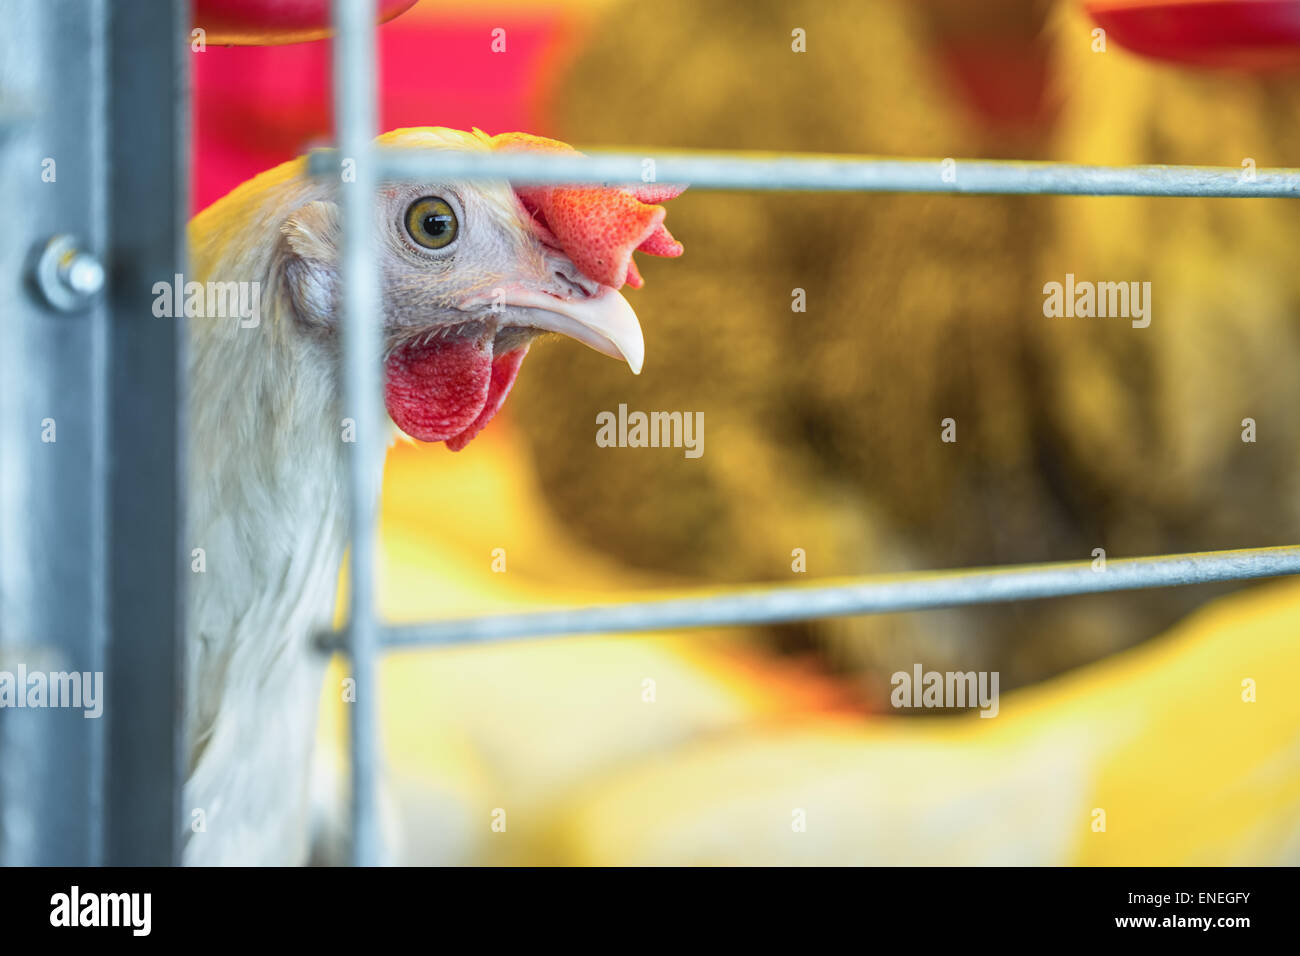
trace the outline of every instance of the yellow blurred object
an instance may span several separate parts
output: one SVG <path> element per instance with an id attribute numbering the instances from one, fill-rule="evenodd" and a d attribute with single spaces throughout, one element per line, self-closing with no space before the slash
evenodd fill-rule
<path id="1" fill-rule="evenodd" d="M 381 664 L 384 752 L 401 862 L 546 864 L 771 863 L 1215 864 L 1295 862 L 1300 854 L 1300 645 L 1295 641 L 1300 585 L 1288 581 L 1220 600 L 1154 641 L 1061 678 L 1004 695 L 998 717 L 872 717 L 855 708 L 843 688 L 798 666 L 743 651 L 743 633 L 565 639 L 393 652 Z M 388 620 L 399 620 L 642 596 L 647 583 L 574 547 L 546 516 L 526 458 L 507 426 L 481 435 L 474 456 L 400 445 L 389 458 L 384 509 L 382 606 Z M 322 733 L 333 764 L 342 764 L 341 668 L 327 684 Z M 491 571 L 493 543 L 511 542 L 506 573 Z M 474 508 L 484 520 L 440 527 L 457 508 Z M 1242 701 L 1246 679 L 1257 682 L 1258 703 Z M 796 810 L 806 813 L 806 832 L 792 830 Z M 1105 811 L 1105 832 L 1092 831 L 1097 809 Z"/>
<path id="2" fill-rule="evenodd" d="M 1300 645 L 1295 638 L 1300 586 L 1289 582 L 1222 599 L 1157 640 L 1071 675 L 1005 696 L 995 719 L 967 716 L 926 719 L 824 720 L 702 744 L 616 775 L 571 810 L 560 831 L 567 862 L 587 864 L 1008 864 L 1177 865 L 1293 864 L 1300 858 L 1300 696 L 1292 691 L 1300 677 Z M 1258 702 L 1245 701 L 1247 679 L 1257 684 Z M 806 833 L 791 826 L 798 810 L 806 815 Z"/>
<path id="3" fill-rule="evenodd" d="M 807 669 L 748 651 L 731 635 L 697 631 L 689 635 L 574 638 L 392 652 L 381 661 L 380 681 L 388 812 L 396 818 L 400 863 L 539 863 L 554 859 L 557 850 L 547 844 L 554 820 L 610 770 L 706 735 L 748 728 L 812 713 L 850 712 L 852 692 Z M 503 421 L 475 440 L 472 454 L 450 454 L 441 446 L 398 445 L 391 451 L 385 473 L 381 536 L 380 609 L 385 620 L 394 622 L 633 599 L 680 581 L 634 574 L 571 543 L 543 505 L 526 453 Z M 318 759 L 331 774 L 346 766 L 345 667 L 336 661 L 324 685 Z M 506 834 L 491 830 L 496 810 L 505 810 Z M 338 605 L 346 607 L 346 581 Z"/>

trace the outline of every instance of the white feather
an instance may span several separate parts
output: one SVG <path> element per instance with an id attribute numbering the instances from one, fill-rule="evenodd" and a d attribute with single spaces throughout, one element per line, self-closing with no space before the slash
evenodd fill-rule
<path id="1" fill-rule="evenodd" d="M 191 770 L 184 792 L 186 823 L 184 861 L 188 864 L 287 864 L 306 860 L 311 746 L 324 659 L 309 647 L 313 634 L 331 624 L 339 564 L 345 546 L 342 493 L 344 451 L 334 368 L 285 319 L 276 287 L 278 224 L 291 209 L 328 193 L 325 187 L 304 177 L 300 160 L 253 179 L 197 218 L 191 228 L 192 280 L 262 282 L 263 314 L 257 328 L 242 328 L 238 319 L 191 318 L 190 407 L 189 548 L 204 548 L 207 569 L 190 580 L 187 638 L 190 692 L 186 712 Z"/>
<path id="2" fill-rule="evenodd" d="M 334 183 L 308 177 L 301 157 L 248 181 L 195 218 L 190 227 L 191 282 L 261 282 L 262 317 L 257 327 L 244 328 L 238 318 L 192 318 L 189 372 L 190 455 L 187 552 L 202 547 L 207 569 L 190 580 L 187 631 L 189 694 L 185 716 L 190 748 L 189 774 L 184 791 L 186 864 L 296 864 L 308 860 L 312 744 L 325 659 L 310 647 L 314 635 L 331 624 L 339 565 L 344 551 L 344 442 L 338 390 L 336 339 L 293 322 L 280 281 L 285 256 L 281 226 L 296 209 L 332 198 Z M 379 139 L 390 146 L 490 149 L 484 133 L 425 128 L 396 130 Z M 525 214 L 505 183 L 478 186 L 479 207 L 524 235 Z M 395 431 L 386 414 L 378 425 L 391 437 Z M 309 245 L 321 237 L 299 235 Z"/>

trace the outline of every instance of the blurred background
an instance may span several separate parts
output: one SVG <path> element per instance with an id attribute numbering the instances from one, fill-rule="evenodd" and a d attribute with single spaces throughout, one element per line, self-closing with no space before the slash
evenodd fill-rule
<path id="1" fill-rule="evenodd" d="M 405 443 L 390 451 L 383 498 L 381 608 L 394 621 L 623 599 L 677 588 L 940 568 L 1289 544 L 1300 538 L 1300 377 L 1300 218 L 1289 200 L 688 193 L 670 205 L 670 228 L 687 246 L 681 262 L 641 261 L 648 286 L 630 296 L 646 331 L 643 375 L 560 340 L 538 343 L 501 416 L 463 453 Z M 388 825 L 406 863 L 1295 863 L 1300 856 L 1300 586 L 1274 583 L 1132 592 L 957 611 L 820 621 L 765 630 L 563 640 L 390 654 L 383 666 Z M 380 28 L 382 125 L 524 130 L 586 147 L 689 148 L 1266 167 L 1300 165 L 1300 4 L 1270 0 L 1157 2 L 715 0 L 421 1 Z M 209 48 L 195 59 L 195 211 L 256 173 L 329 139 L 329 42 Z M 1004 698 L 997 719 L 892 710 L 890 674 L 924 669 L 999 671 Z M 619 407 L 704 413 L 705 453 L 596 446 L 595 415 Z M 1043 286 L 1070 273 L 1082 280 L 1151 282 L 1151 323 L 1043 316 Z M 337 679 L 326 684 L 319 771 L 326 782 L 346 763 Z M 943 418 L 957 421 L 957 442 L 939 441 Z"/>

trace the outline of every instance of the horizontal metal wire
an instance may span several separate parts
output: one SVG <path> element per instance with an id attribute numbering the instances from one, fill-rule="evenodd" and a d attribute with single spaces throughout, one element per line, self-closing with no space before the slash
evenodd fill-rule
<path id="1" fill-rule="evenodd" d="M 1100 571 L 1089 561 L 919 573 L 913 575 L 867 577 L 827 584 L 790 587 L 754 586 L 729 592 L 602 606 L 481 616 L 383 628 L 379 639 L 385 647 L 449 644 L 544 636 L 653 631 L 680 628 L 764 625 L 817 618 L 924 610 L 1085 594 L 1300 574 L 1300 545 L 1109 560 Z M 325 650 L 344 650 L 341 635 L 333 631 L 320 637 Z"/>
<path id="2" fill-rule="evenodd" d="M 503 153 L 386 147 L 377 149 L 381 179 L 416 181 L 469 180 L 509 180 L 522 183 L 595 183 L 599 184 L 688 183 L 695 188 L 735 190 L 794 190 L 992 194 L 1033 194 L 1216 197 L 1300 197 L 1300 169 L 1287 168 L 1250 170 L 1229 167 L 1159 166 L 1104 167 L 1044 162 L 932 159 L 897 159 L 857 156 L 674 153 L 660 156 L 622 152 L 593 152 L 586 156 L 533 153 Z M 340 164 L 337 150 L 316 150 L 309 159 L 309 170 L 318 175 L 337 173 Z"/>

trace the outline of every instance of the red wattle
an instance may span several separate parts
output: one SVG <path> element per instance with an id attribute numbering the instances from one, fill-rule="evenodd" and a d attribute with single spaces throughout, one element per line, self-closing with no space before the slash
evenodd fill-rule
<path id="1" fill-rule="evenodd" d="M 528 349 L 527 345 L 495 357 L 492 362 L 491 379 L 486 400 L 481 412 L 471 425 L 460 433 L 446 440 L 446 447 L 453 451 L 460 451 L 484 428 L 500 409 L 509 393 Z"/>
<path id="2" fill-rule="evenodd" d="M 451 451 L 460 451 L 485 427 L 501 408 L 513 384 L 527 350 L 526 345 L 494 357 L 492 336 L 486 334 L 479 339 L 435 340 L 429 343 L 401 346 L 388 358 L 385 398 L 390 417 L 408 436 L 424 442 L 444 441 Z"/>
<path id="3" fill-rule="evenodd" d="M 481 339 L 435 340 L 428 343 L 401 346 L 391 354 L 386 364 L 387 378 L 385 389 L 386 406 L 394 423 L 411 437 L 428 442 L 445 440 L 461 433 L 479 417 L 487 400 L 492 370 L 492 337 L 485 334 Z"/>

